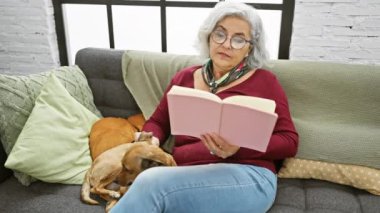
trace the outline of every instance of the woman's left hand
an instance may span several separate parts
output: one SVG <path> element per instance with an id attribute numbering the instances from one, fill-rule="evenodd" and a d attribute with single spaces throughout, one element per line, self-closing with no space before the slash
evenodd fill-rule
<path id="1" fill-rule="evenodd" d="M 224 159 L 231 156 L 237 152 L 240 148 L 239 146 L 233 145 L 229 143 L 223 138 L 217 134 L 215 133 L 206 133 L 201 136 L 201 139 L 205 146 L 209 149 L 211 154 L 215 155 Z"/>

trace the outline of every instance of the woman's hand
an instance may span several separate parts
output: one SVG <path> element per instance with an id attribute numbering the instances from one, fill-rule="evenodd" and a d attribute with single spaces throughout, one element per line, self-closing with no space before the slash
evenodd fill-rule
<path id="1" fill-rule="evenodd" d="M 215 155 L 224 159 L 231 156 L 237 152 L 240 148 L 239 146 L 236 146 L 229 143 L 224 139 L 222 137 L 215 133 L 207 133 L 203 135 L 202 134 L 201 139 L 205 146 L 209 149 L 211 154 Z"/>

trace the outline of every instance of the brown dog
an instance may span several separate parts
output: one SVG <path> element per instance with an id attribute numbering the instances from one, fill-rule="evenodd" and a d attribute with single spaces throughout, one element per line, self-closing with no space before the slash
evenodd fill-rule
<path id="1" fill-rule="evenodd" d="M 89 144 L 91 156 L 94 161 L 101 153 L 107 150 L 122 144 L 126 143 L 130 143 L 134 141 L 134 133 L 138 131 L 127 119 L 121 118 L 111 117 L 107 117 L 101 119 L 94 123 L 91 129 L 89 140 Z"/>
<path id="2" fill-rule="evenodd" d="M 127 191 L 130 184 L 132 183 L 139 173 L 148 168 L 156 166 L 175 166 L 176 164 L 172 156 L 166 153 L 160 148 L 152 143 L 152 134 L 143 132 L 140 136 L 138 142 L 122 144 L 106 151 L 99 155 L 92 164 L 91 168 L 87 171 L 81 191 L 81 199 L 88 204 L 97 204 L 99 202 L 90 198 L 90 193 L 98 194 L 99 196 L 108 201 L 106 208 L 107 212 L 113 207 L 121 196 Z M 115 180 L 119 186 L 115 189 L 109 189 Z"/>

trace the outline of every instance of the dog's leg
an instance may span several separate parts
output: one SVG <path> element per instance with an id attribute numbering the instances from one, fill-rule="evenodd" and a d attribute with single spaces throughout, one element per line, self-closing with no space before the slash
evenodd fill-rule
<path id="1" fill-rule="evenodd" d="M 116 169 L 109 174 L 105 176 L 102 177 L 101 180 L 100 179 L 96 185 L 95 183 L 92 187 L 92 190 L 95 194 L 109 196 L 116 199 L 120 198 L 121 196 L 119 192 L 114 190 L 110 190 L 106 188 L 112 184 L 114 180 L 116 180 L 120 173 L 121 173 L 120 169 Z"/>
<path id="2" fill-rule="evenodd" d="M 121 194 L 119 192 L 111 190 L 105 189 L 105 185 L 101 184 L 103 185 L 94 186 L 93 188 L 95 193 L 101 195 L 107 195 L 113 198 L 117 199 L 121 197 Z"/>
<path id="3" fill-rule="evenodd" d="M 114 200 L 114 198 L 113 198 L 107 194 L 108 195 L 104 194 L 100 194 L 99 196 L 103 199 L 107 201 L 108 202 L 112 200 Z"/>
<path id="4" fill-rule="evenodd" d="M 92 191 L 90 183 L 90 172 L 91 174 L 90 170 L 88 170 L 85 176 L 83 184 L 81 190 L 81 197 L 82 201 L 87 203 L 89 204 L 94 204 L 92 205 L 100 204 L 97 201 L 90 198 L 90 191 Z"/>
<path id="5" fill-rule="evenodd" d="M 123 195 L 128 191 L 129 187 L 130 186 L 120 186 L 119 192 L 122 196 Z"/>
<path id="6" fill-rule="evenodd" d="M 106 207 L 106 213 L 107 213 L 115 206 L 118 201 L 117 199 L 113 199 L 113 200 L 107 202 Z"/>

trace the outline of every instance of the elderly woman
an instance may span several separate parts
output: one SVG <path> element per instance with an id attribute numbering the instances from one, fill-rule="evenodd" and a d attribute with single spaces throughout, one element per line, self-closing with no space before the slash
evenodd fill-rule
<path id="1" fill-rule="evenodd" d="M 173 151 L 173 155 L 179 167 L 159 167 L 148 169 L 139 175 L 128 191 L 111 211 L 116 212 L 187 212 L 191 213 L 212 212 L 266 212 L 274 202 L 277 184 L 276 169 L 276 162 L 296 154 L 298 143 L 298 136 L 290 116 L 287 98 L 279 82 L 271 72 L 261 68 L 267 58 L 267 54 L 264 42 L 264 34 L 261 20 L 254 8 L 243 3 L 219 2 L 201 27 L 198 35 L 201 54 L 209 59 L 205 64 L 192 66 L 179 71 L 173 78 L 157 108 L 154 113 L 144 126 L 143 130 L 152 132 L 159 141 L 165 141 L 170 133 L 170 126 L 166 94 L 173 85 L 178 85 L 212 92 L 223 99 L 230 96 L 239 95 L 256 96 L 274 100 L 276 104 L 277 121 L 267 149 L 265 153 L 233 145 L 218 135 L 212 132 L 203 135 L 200 139 L 187 136 L 176 136 Z"/>

